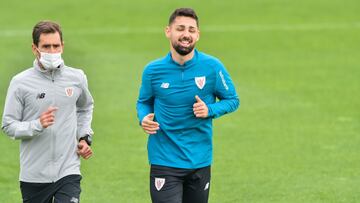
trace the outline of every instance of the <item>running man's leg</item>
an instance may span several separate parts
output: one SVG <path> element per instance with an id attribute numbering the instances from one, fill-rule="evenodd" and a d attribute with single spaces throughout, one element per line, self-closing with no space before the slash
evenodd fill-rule
<path id="1" fill-rule="evenodd" d="M 54 203 L 79 203 L 80 199 L 81 187 L 80 188 L 81 176 L 79 175 L 70 175 L 61 179 L 55 183 L 56 185 L 57 190 L 54 196 Z"/>
<path id="2" fill-rule="evenodd" d="M 183 194 L 183 203 L 206 203 L 208 202 L 210 186 L 211 172 L 211 168 L 209 165 L 208 167 L 202 168 L 196 170 L 192 173 L 187 176 L 184 183 Z"/>
<path id="3" fill-rule="evenodd" d="M 20 184 L 21 194 L 22 192 L 23 203 L 52 203 L 54 191 L 53 192 L 54 184 L 55 183 L 36 183 L 22 182 L 21 180 Z"/>
<path id="4" fill-rule="evenodd" d="M 187 175 L 187 170 L 173 168 L 154 165 L 152 164 L 150 174 L 150 188 L 151 198 L 153 203 L 182 203 L 183 183 L 183 177 Z"/>

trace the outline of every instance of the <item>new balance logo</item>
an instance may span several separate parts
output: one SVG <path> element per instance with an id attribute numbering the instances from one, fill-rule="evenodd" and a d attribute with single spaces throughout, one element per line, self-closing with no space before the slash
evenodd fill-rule
<path id="1" fill-rule="evenodd" d="M 209 184 L 211 183 L 207 182 L 204 188 L 204 190 L 208 190 L 209 188 Z"/>
<path id="2" fill-rule="evenodd" d="M 165 88 L 165 89 L 169 88 L 169 83 L 162 83 L 161 86 L 161 88 Z"/>
<path id="3" fill-rule="evenodd" d="M 70 202 L 74 203 L 78 203 L 79 202 L 78 198 L 74 197 L 72 197 L 70 201 Z"/>
<path id="4" fill-rule="evenodd" d="M 36 98 L 37 99 L 41 99 L 45 98 L 45 93 L 39 93 Z"/>

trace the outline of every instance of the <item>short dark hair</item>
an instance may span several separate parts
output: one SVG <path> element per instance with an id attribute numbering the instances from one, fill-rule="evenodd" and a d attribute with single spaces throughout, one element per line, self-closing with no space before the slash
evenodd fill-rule
<path id="1" fill-rule="evenodd" d="M 199 21 L 197 16 L 195 12 L 192 8 L 179 8 L 175 10 L 171 15 L 169 19 L 169 25 L 171 25 L 175 19 L 176 17 L 181 16 L 189 17 L 194 19 L 195 20 L 196 20 L 197 25 L 199 28 Z"/>
<path id="2" fill-rule="evenodd" d="M 34 26 L 32 34 L 33 42 L 36 46 L 38 46 L 40 35 L 44 33 L 48 34 L 49 33 L 54 33 L 58 32 L 60 36 L 61 42 L 63 41 L 61 28 L 59 24 L 55 22 L 46 20 L 47 21 L 41 21 L 39 22 Z"/>

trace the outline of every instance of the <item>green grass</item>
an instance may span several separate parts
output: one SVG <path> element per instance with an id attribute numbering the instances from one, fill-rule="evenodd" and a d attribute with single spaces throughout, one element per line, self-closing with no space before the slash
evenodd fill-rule
<path id="1" fill-rule="evenodd" d="M 227 67 L 237 87 L 241 100 L 241 106 L 238 112 L 216 120 L 214 130 L 214 159 L 210 197 L 212 203 L 254 202 L 259 203 L 277 202 L 292 203 L 308 202 L 341 203 L 360 202 L 360 136 L 360 48 L 360 2 L 355 0 L 335 1 L 316 0 L 294 1 L 287 0 L 205 1 L 147 1 L 143 0 L 127 1 L 107 0 L 91 3 L 83 0 L 50 2 L 46 1 L 27 2 L 15 0 L 0 6 L 0 104 L 4 104 L 7 87 L 12 76 L 31 65 L 33 58 L 30 48 L 31 42 L 31 30 L 34 24 L 42 19 L 51 19 L 62 23 L 65 41 L 64 59 L 68 65 L 83 68 L 87 74 L 95 102 L 93 126 L 95 132 L 93 149 L 95 154 L 91 160 L 82 162 L 82 202 L 120 202 L 139 203 L 150 202 L 148 187 L 149 166 L 147 160 L 146 143 L 147 137 L 137 125 L 135 107 L 142 70 L 146 63 L 167 53 L 168 43 L 162 31 L 170 14 L 176 7 L 189 6 L 197 10 L 200 18 L 201 38 L 198 44 L 200 50 L 219 57 Z M 18 142 L 10 140 L 2 133 L 0 137 L 0 202 L 8 203 L 21 202 L 18 180 L 19 164 Z"/>

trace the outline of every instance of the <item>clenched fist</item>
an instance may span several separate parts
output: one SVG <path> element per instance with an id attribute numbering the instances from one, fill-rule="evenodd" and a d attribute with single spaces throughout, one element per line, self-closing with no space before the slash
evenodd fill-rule
<path id="1" fill-rule="evenodd" d="M 196 103 L 194 103 L 193 108 L 194 115 L 198 118 L 204 118 L 208 117 L 208 108 L 206 104 L 201 100 L 199 96 L 195 95 Z"/>
<path id="2" fill-rule="evenodd" d="M 149 134 L 155 134 L 158 129 L 159 131 L 159 123 L 152 120 L 154 120 L 154 113 L 149 113 L 151 114 L 146 115 L 143 119 L 141 123 L 141 125 L 144 131 Z"/>
<path id="3" fill-rule="evenodd" d="M 55 116 L 54 112 L 59 109 L 56 107 L 54 107 L 50 106 L 47 110 L 40 115 L 40 122 L 43 128 L 46 128 L 54 124 L 55 120 Z"/>

